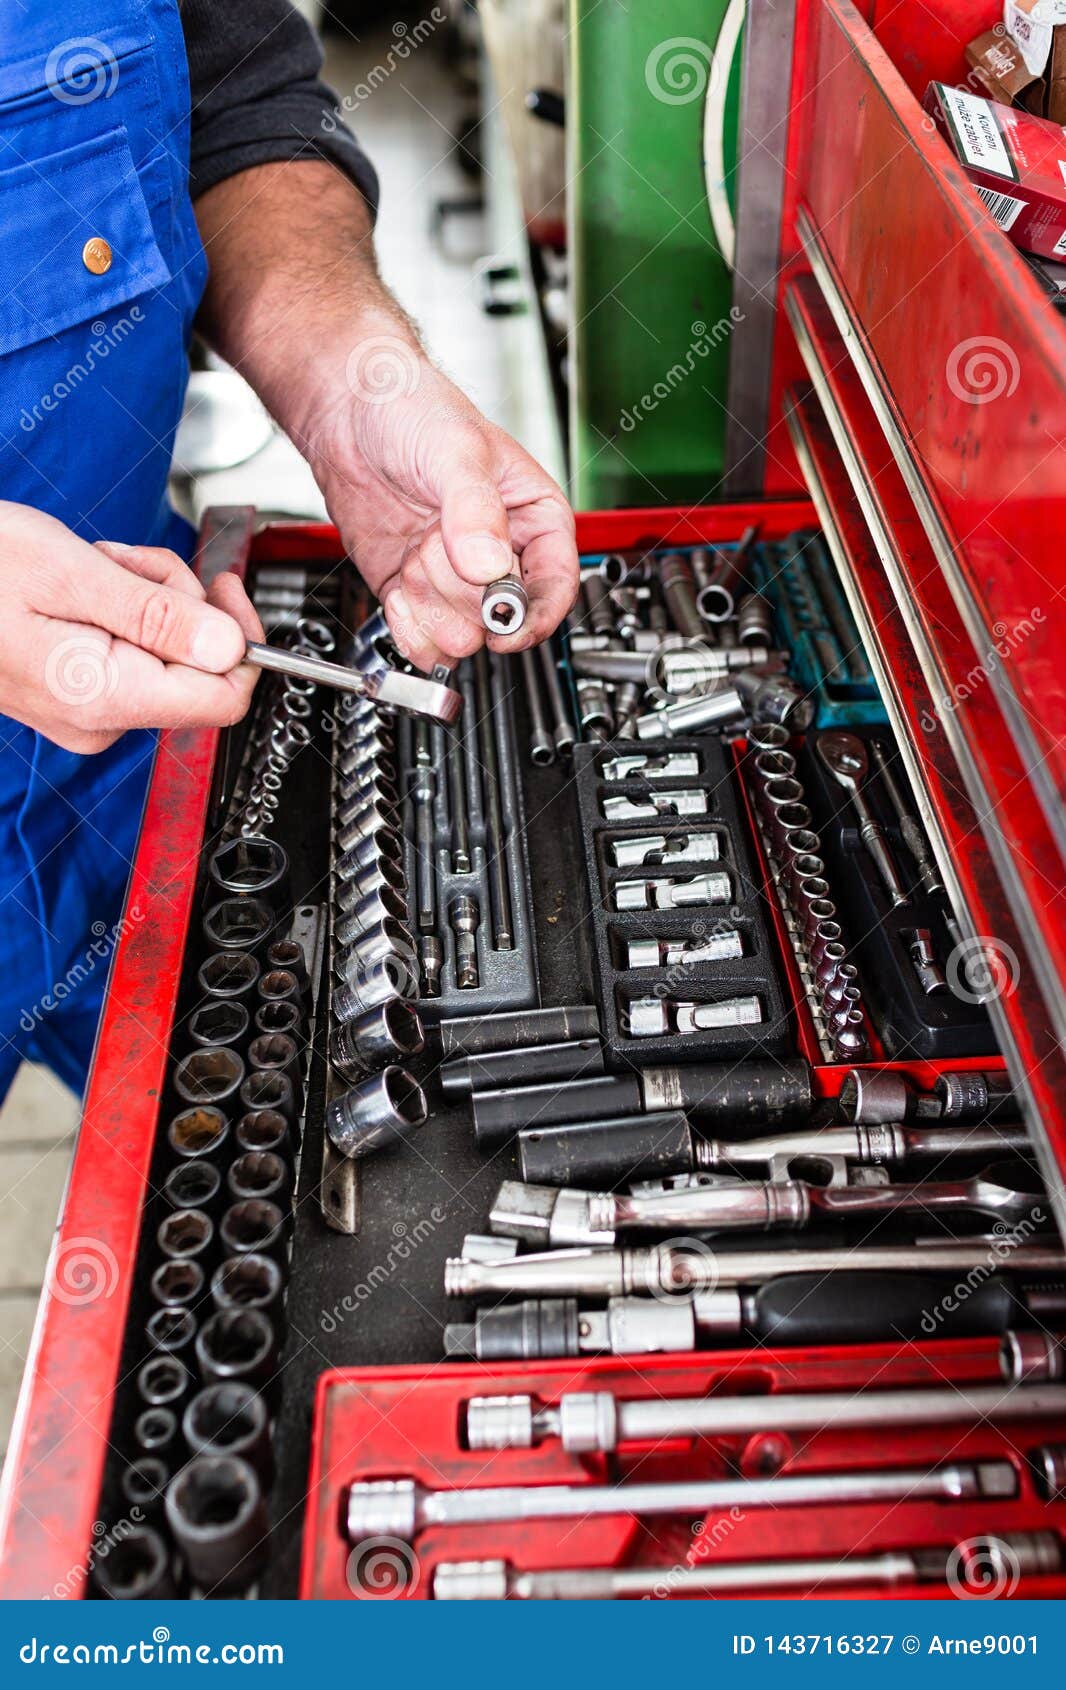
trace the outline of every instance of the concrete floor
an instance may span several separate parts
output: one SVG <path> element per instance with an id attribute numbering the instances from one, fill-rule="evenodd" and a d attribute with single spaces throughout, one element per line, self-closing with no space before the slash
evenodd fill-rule
<path id="1" fill-rule="evenodd" d="M 374 159 L 381 178 L 383 199 L 376 241 L 384 276 L 420 325 L 430 350 L 491 417 L 516 428 L 498 343 L 479 307 L 472 262 L 482 254 L 483 232 L 478 218 L 463 218 L 448 242 L 459 256 L 446 259 L 429 240 L 430 207 L 437 196 L 469 195 L 471 186 L 452 160 L 451 126 L 464 103 L 431 37 L 382 80 L 376 75 L 368 99 L 358 95 L 371 68 L 389 64 L 390 32 L 385 28 L 363 41 L 330 39 L 327 76 L 342 98 L 347 95 L 349 119 Z M 78 1102 L 48 1071 L 25 1064 L 0 1113 L 0 1453 L 6 1443 L 77 1126 Z M 195 490 L 195 504 L 250 501 L 270 509 L 315 516 L 322 507 L 310 475 L 288 442 L 280 438 L 241 468 L 205 477 Z"/>

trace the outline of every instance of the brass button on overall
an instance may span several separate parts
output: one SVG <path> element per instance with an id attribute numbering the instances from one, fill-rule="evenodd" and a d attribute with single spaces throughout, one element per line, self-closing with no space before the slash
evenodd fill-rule
<path id="1" fill-rule="evenodd" d="M 110 269 L 113 257 L 111 246 L 103 237 L 95 236 L 87 240 L 82 251 L 82 259 L 86 268 L 94 275 L 103 275 Z"/>

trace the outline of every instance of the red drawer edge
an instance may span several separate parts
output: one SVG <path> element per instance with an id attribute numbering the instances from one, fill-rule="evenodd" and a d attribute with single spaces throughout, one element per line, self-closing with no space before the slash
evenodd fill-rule
<path id="1" fill-rule="evenodd" d="M 810 11 L 811 51 L 807 94 L 796 110 L 805 144 L 798 146 L 801 235 L 806 228 L 807 256 L 838 311 L 838 323 L 916 501 L 974 650 L 983 660 L 1007 631 L 1028 628 L 989 675 L 1060 850 L 1066 849 L 1066 690 L 1061 655 L 1066 638 L 1066 609 L 1061 598 L 1060 538 L 1066 491 L 1066 328 L 994 221 L 860 14 L 845 0 L 815 0 Z"/>

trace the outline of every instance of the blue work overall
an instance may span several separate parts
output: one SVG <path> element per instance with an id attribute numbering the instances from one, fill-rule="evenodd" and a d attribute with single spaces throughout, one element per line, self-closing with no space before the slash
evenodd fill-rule
<path id="1" fill-rule="evenodd" d="M 190 103 L 186 55 L 176 0 L 21 0 L 0 12 L 0 498 L 46 510 L 83 538 L 173 546 L 187 556 L 191 534 L 166 505 L 166 479 L 186 385 L 188 344 L 207 269 L 188 193 Z M 76 1090 L 84 1085 L 155 747 L 149 732 L 129 732 L 107 752 L 89 758 L 70 753 L 9 718 L 0 716 L 0 1099 L 24 1056 L 44 1061 Z"/>

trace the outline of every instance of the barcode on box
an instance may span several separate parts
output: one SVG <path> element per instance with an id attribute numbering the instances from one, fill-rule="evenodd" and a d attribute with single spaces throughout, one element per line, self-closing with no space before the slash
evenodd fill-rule
<path id="1" fill-rule="evenodd" d="M 1026 204 L 1025 200 L 986 187 L 976 186 L 976 192 L 989 210 L 999 226 L 1007 231 L 1011 228 Z"/>
<path id="2" fill-rule="evenodd" d="M 1055 256 L 1062 256 L 1066 255 L 1066 230 L 1064 230 L 1052 249 Z"/>

